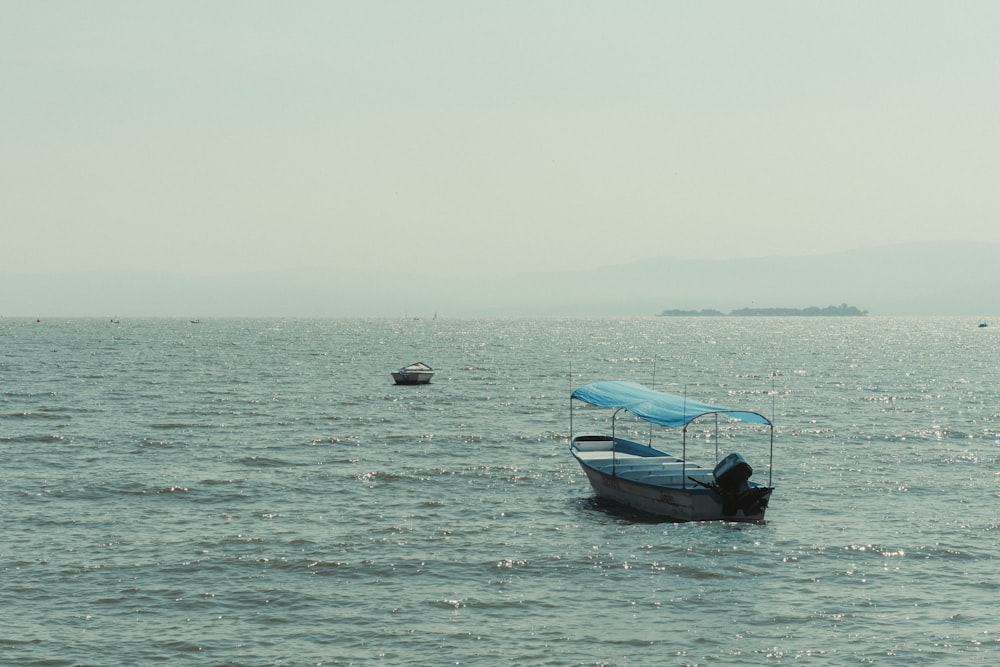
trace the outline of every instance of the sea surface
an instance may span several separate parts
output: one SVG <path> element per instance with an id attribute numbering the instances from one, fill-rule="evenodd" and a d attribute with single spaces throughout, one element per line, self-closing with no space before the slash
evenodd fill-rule
<path id="1" fill-rule="evenodd" d="M 758 318 L 440 319 L 122 319 L 0 319 L 0 664 L 13 666 L 274 665 L 960 665 L 1000 663 L 1000 326 L 983 328 L 967 318 Z M 763 480 L 771 472 L 775 489 L 765 524 L 663 523 L 600 504 L 568 449 L 571 388 L 606 379 L 632 380 L 700 400 L 772 414 L 777 427 L 773 470 L 768 471 L 766 438 L 733 443 Z M 389 372 L 419 359 L 437 370 L 430 386 L 394 386 Z M 654 441 L 670 451 L 675 433 L 657 432 Z"/>

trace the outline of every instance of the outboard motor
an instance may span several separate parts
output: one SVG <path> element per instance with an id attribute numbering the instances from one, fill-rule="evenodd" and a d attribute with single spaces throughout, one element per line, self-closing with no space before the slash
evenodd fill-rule
<path id="1" fill-rule="evenodd" d="M 727 516 L 735 515 L 741 508 L 745 515 L 756 514 L 767 505 L 767 499 L 768 489 L 761 487 L 751 489 L 748 481 L 753 472 L 752 468 L 739 453 L 731 453 L 723 459 L 715 466 L 713 473 L 719 493 L 723 501 L 723 514 Z"/>

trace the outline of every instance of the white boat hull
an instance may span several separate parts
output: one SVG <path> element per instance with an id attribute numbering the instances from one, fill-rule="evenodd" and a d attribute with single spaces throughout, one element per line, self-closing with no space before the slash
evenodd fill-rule
<path id="1" fill-rule="evenodd" d="M 693 481 L 687 488 L 655 485 L 633 481 L 622 475 L 612 475 L 601 472 L 581 461 L 581 466 L 587 476 L 596 495 L 601 498 L 633 509 L 641 513 L 664 517 L 679 521 L 710 521 L 717 520 L 747 522 L 763 522 L 765 510 L 748 515 L 741 509 L 730 515 L 725 515 L 721 496 L 709 489 L 697 486 Z M 765 498 L 769 499 L 772 490 L 768 489 Z"/>
<path id="2" fill-rule="evenodd" d="M 432 368 L 423 362 L 416 362 L 391 373 L 392 378 L 396 384 L 407 385 L 428 384 L 435 373 Z"/>
<path id="3" fill-rule="evenodd" d="M 434 373 L 432 372 L 411 372 L 407 373 L 401 372 L 393 372 L 392 376 L 396 384 L 429 384 Z"/>

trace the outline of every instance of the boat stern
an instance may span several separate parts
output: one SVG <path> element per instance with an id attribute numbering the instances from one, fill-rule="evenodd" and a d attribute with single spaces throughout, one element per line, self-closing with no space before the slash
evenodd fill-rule
<path id="1" fill-rule="evenodd" d="M 722 499 L 722 512 L 724 516 L 734 516 L 740 512 L 745 516 L 758 516 L 762 518 L 771 494 L 772 488 L 749 483 L 753 470 L 740 453 L 732 453 L 720 460 L 713 470 L 717 491 Z"/>

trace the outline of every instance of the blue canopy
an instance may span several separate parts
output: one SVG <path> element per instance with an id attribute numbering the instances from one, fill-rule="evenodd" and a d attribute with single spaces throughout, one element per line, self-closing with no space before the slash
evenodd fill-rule
<path id="1" fill-rule="evenodd" d="M 735 410 L 693 401 L 687 398 L 655 391 L 633 382 L 613 381 L 605 381 L 578 387 L 570 397 L 603 408 L 625 409 L 645 421 L 668 427 L 683 427 L 699 417 L 707 414 L 720 413 L 729 418 L 754 423 L 770 425 L 770 420 L 756 412 Z"/>

